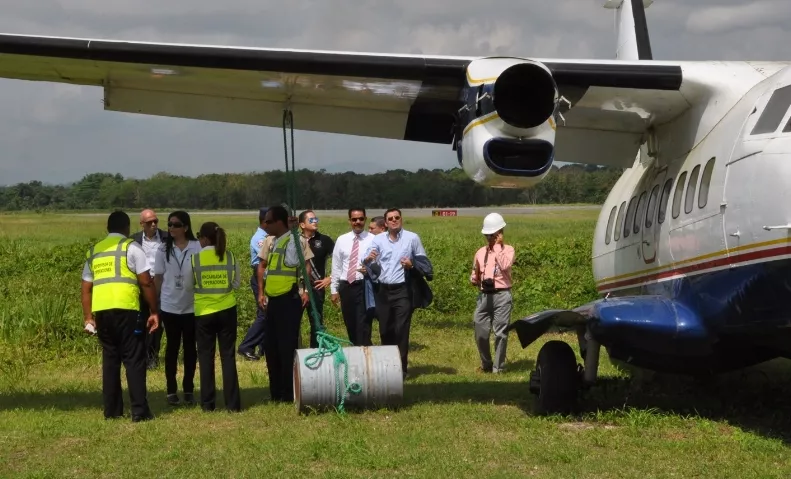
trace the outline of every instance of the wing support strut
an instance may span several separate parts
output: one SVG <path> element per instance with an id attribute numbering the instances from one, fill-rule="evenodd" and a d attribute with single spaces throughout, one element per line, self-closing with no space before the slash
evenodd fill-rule
<path id="1" fill-rule="evenodd" d="M 305 357 L 304 363 L 306 367 L 313 369 L 319 368 L 322 358 L 332 355 L 334 360 L 336 399 L 336 412 L 345 413 L 344 404 L 349 393 L 358 394 L 363 390 L 358 382 L 349 382 L 348 371 L 348 363 L 341 344 L 346 343 L 352 346 L 352 343 L 329 334 L 321 323 L 317 308 L 310 277 L 307 273 L 306 263 L 301 244 L 297 223 L 293 223 L 290 229 L 299 261 L 299 270 L 304 280 L 304 287 L 310 302 L 309 315 L 313 322 L 317 337 L 318 349 Z M 287 204 L 283 204 L 289 212 L 291 217 L 295 216 L 296 198 L 296 182 L 294 128 L 293 114 L 289 102 L 283 110 L 283 118 L 282 123 L 284 147 L 286 182 L 287 192 L 286 191 Z M 290 131 L 291 167 L 289 171 L 289 133 Z M 343 366 L 343 381 L 340 380 L 340 370 Z"/>

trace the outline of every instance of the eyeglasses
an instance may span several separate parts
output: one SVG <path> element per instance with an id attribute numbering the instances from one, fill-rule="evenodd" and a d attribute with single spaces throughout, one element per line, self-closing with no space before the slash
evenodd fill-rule
<path id="1" fill-rule="evenodd" d="M 181 228 L 185 225 L 181 223 L 176 223 L 170 222 L 166 225 L 170 228 Z"/>
<path id="2" fill-rule="evenodd" d="M 308 219 L 308 223 L 312 224 L 320 222 L 318 221 L 320 220 L 316 217 L 313 217 Z"/>
<path id="3" fill-rule="evenodd" d="M 387 218 L 387 221 L 397 221 L 401 219 L 401 216 L 397 215 L 395 216 L 391 216 Z"/>
<path id="4" fill-rule="evenodd" d="M 364 222 L 366 218 L 364 217 L 353 217 L 349 219 L 351 220 L 349 221 L 354 222 Z"/>
<path id="5" fill-rule="evenodd" d="M 143 223 L 150 226 L 153 225 L 157 225 L 158 223 L 158 219 L 152 219 L 154 220 L 150 220 Z"/>

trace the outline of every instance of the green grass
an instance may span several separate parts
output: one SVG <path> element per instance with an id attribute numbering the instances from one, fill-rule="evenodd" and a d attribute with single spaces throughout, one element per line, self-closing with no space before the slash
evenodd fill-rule
<path id="1" fill-rule="evenodd" d="M 591 390 L 583 412 L 575 417 L 534 417 L 527 381 L 539 348 L 548 339 L 565 339 L 577 350 L 576 341 L 570 335 L 549 335 L 523 351 L 513 335 L 508 350 L 508 372 L 498 376 L 480 374 L 471 323 L 475 294 L 466 282 L 474 250 L 481 244 L 479 218 L 429 218 L 407 221 L 406 227 L 419 232 L 436 269 L 434 305 L 414 314 L 409 369 L 414 376 L 405 383 L 403 406 L 389 410 L 298 415 L 291 405 L 269 404 L 266 365 L 238 360 L 244 412 L 240 414 L 204 413 L 194 408 L 169 408 L 166 404 L 163 366 L 148 374 L 149 399 L 157 420 L 140 424 L 102 420 L 101 353 L 95 339 L 82 335 L 78 279 L 86 248 L 103 234 L 103 218 L 47 214 L 0 216 L 0 469 L 2 477 L 183 477 L 187 476 L 238 477 L 381 477 L 395 473 L 409 477 L 714 477 L 718 478 L 787 477 L 791 474 L 788 369 L 786 361 L 777 361 L 706 384 L 669 377 L 628 379 L 602 356 L 601 384 Z M 507 240 L 517 248 L 514 319 L 542 308 L 573 307 L 596 297 L 589 260 L 595 211 L 549 211 L 508 219 Z M 247 246 L 256 218 L 194 215 L 194 223 L 215 218 L 231 232 L 230 245 L 240 258 L 247 256 Z M 246 282 L 249 269 L 243 268 L 243 287 L 240 291 L 240 340 L 254 318 L 252 295 Z M 330 331 L 345 338 L 339 311 L 328 302 L 325 310 Z M 347 229 L 341 218 L 322 221 L 322 230 L 333 237 Z M 303 342 L 307 340 L 308 324 L 303 320 Z"/>

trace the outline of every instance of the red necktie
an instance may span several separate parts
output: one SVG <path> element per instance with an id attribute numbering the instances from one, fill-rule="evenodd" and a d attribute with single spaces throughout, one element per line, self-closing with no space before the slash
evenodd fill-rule
<path id="1" fill-rule="evenodd" d="M 347 280 L 350 284 L 356 280 L 358 256 L 359 248 L 359 236 L 355 235 L 353 246 L 349 262 L 348 270 L 347 275 Z"/>

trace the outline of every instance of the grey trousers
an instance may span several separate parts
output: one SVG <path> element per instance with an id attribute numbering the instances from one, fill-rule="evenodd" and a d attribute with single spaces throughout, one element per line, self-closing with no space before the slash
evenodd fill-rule
<path id="1" fill-rule="evenodd" d="M 475 340 L 480 355 L 482 368 L 487 371 L 500 372 L 504 370 L 506 360 L 507 336 L 505 330 L 509 324 L 512 307 L 512 296 L 510 290 L 505 290 L 489 294 L 479 293 L 474 319 Z M 495 357 L 493 363 L 490 351 L 490 332 L 493 328 L 495 341 Z"/>

